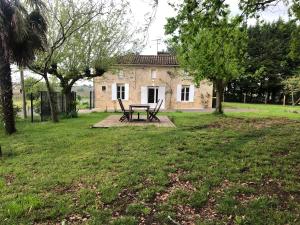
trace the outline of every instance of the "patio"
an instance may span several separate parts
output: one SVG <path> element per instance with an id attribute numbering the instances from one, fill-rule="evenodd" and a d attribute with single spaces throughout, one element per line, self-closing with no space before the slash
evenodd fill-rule
<path id="1" fill-rule="evenodd" d="M 166 127 L 171 127 L 175 128 L 176 127 L 170 119 L 166 116 L 159 116 L 160 122 L 147 122 L 146 120 L 146 116 L 144 115 L 141 116 L 140 120 L 134 120 L 131 122 L 126 122 L 128 121 L 121 122 L 119 121 L 120 117 L 120 115 L 112 115 L 110 116 L 109 116 L 105 119 L 93 125 L 92 128 L 104 128 L 115 127 L 134 126 L 147 126 Z"/>

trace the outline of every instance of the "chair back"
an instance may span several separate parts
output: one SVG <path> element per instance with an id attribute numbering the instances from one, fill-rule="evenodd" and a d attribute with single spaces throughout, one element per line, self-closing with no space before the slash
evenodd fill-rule
<path id="1" fill-rule="evenodd" d="M 124 106 L 121 99 L 119 98 L 118 97 L 118 101 L 122 111 L 124 112 L 125 110 Z"/>
<path id="2" fill-rule="evenodd" d="M 162 105 L 163 101 L 164 100 L 161 100 L 158 106 L 155 111 L 155 115 L 158 113 Z"/>
<path id="3" fill-rule="evenodd" d="M 159 98 L 153 110 L 155 112 L 161 100 Z"/>

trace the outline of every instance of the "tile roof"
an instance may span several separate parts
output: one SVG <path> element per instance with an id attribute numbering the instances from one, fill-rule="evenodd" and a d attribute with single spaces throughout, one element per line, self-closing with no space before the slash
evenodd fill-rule
<path id="1" fill-rule="evenodd" d="M 120 57 L 117 61 L 117 64 L 128 65 L 152 65 L 171 66 L 179 66 L 179 64 L 176 58 L 176 56 L 168 54 L 148 55 L 137 55 L 131 54 L 133 55 L 128 55 Z"/>

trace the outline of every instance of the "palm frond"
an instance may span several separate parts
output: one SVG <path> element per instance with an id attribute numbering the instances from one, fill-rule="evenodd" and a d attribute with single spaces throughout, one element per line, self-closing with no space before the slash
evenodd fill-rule
<path id="1" fill-rule="evenodd" d="M 26 0 L 25 3 L 29 5 L 31 7 L 37 10 L 42 10 L 46 9 L 46 4 L 41 0 Z"/>
<path id="2" fill-rule="evenodd" d="M 27 12 L 25 13 L 23 8 L 19 6 L 13 6 L 13 13 L 10 20 L 10 30 L 12 35 L 15 42 L 21 42 L 26 38 L 27 38 L 28 33 L 27 24 L 26 17 L 27 19 Z"/>
<path id="3" fill-rule="evenodd" d="M 35 0 L 29 1 L 34 5 L 34 9 L 30 14 L 26 9 L 18 0 L 0 0 L 0 46 L 4 51 L 5 57 L 10 61 L 18 64 L 24 66 L 31 62 L 35 58 L 35 54 L 37 50 L 45 50 L 47 42 L 46 39 L 47 23 L 39 7 L 43 7 L 41 1 Z"/>

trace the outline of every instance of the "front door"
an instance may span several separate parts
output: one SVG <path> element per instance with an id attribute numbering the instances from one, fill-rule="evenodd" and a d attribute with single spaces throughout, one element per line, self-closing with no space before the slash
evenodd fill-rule
<path id="1" fill-rule="evenodd" d="M 152 108 L 154 108 L 155 107 L 157 103 L 159 98 L 158 99 L 159 92 L 159 88 L 157 87 L 148 87 L 148 92 L 147 97 L 148 95 L 147 102 L 150 106 Z"/>

